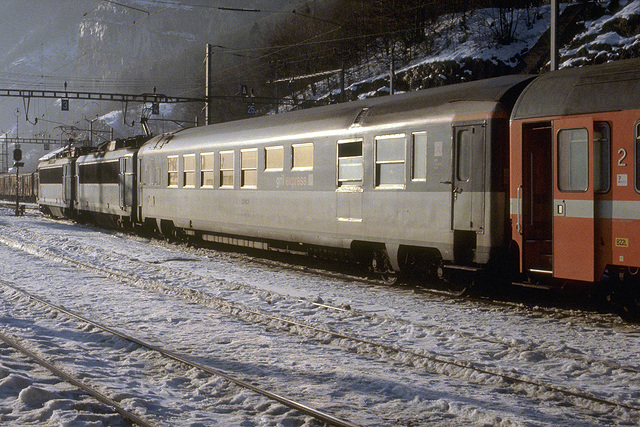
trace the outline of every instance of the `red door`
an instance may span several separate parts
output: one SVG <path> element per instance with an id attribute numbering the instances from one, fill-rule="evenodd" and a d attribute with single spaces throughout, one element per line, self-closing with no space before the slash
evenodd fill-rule
<path id="1" fill-rule="evenodd" d="M 522 134 L 521 179 L 516 193 L 518 214 L 516 219 L 517 231 L 521 236 L 522 260 L 523 271 L 530 277 L 536 276 L 536 280 L 551 278 L 553 274 L 553 148 L 553 130 L 551 121 L 528 123 L 522 125 Z"/>
<path id="2" fill-rule="evenodd" d="M 554 155 L 553 240 L 553 274 L 555 278 L 595 282 L 595 227 L 593 129 L 593 121 L 585 118 L 555 120 L 553 125 L 554 133 L 553 151 Z"/>

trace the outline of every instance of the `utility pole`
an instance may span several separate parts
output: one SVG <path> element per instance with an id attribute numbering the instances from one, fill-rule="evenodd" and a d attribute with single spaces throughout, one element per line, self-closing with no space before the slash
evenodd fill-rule
<path id="1" fill-rule="evenodd" d="M 7 135 L 5 132 L 4 145 L 3 143 L 2 156 L 2 168 L 0 168 L 0 171 L 4 172 L 8 172 L 9 168 L 9 154 L 8 156 L 9 148 L 9 143 L 7 139 Z"/>
<path id="2" fill-rule="evenodd" d="M 343 55 L 342 60 L 340 74 L 340 82 L 341 94 L 340 99 L 341 97 L 341 102 L 345 102 L 346 97 L 345 94 L 345 59 Z"/>
<path id="3" fill-rule="evenodd" d="M 550 71 L 554 71 L 558 69 L 558 61 L 557 30 L 559 14 L 558 5 L 558 0 L 551 0 L 551 13 L 550 36 Z"/>
<path id="4" fill-rule="evenodd" d="M 20 111 L 18 107 L 16 110 L 15 116 L 16 114 L 16 138 L 19 138 L 19 121 Z"/>
<path id="5" fill-rule="evenodd" d="M 21 214 L 20 203 L 20 185 L 19 168 L 25 165 L 21 162 L 22 158 L 22 152 L 20 148 L 15 148 L 13 153 L 14 165 L 16 172 L 16 201 L 15 216 L 19 216 Z"/>
<path id="6" fill-rule="evenodd" d="M 275 96 L 277 100 L 279 97 L 279 86 L 276 82 L 275 85 Z M 275 72 L 275 81 L 279 80 L 278 79 L 278 64 L 276 61 Z M 275 115 L 279 113 L 279 101 L 276 105 L 275 111 Z"/>
<path id="7" fill-rule="evenodd" d="M 390 82 L 389 87 L 389 93 L 390 95 L 394 95 L 394 91 L 395 91 L 394 87 L 395 71 L 395 60 L 394 51 L 394 47 L 392 44 L 391 51 L 391 56 L 389 74 L 389 78 Z"/>
<path id="8" fill-rule="evenodd" d="M 208 125 L 212 124 L 212 116 L 211 118 L 212 110 L 211 92 L 212 88 L 212 52 L 213 46 L 210 44 L 206 44 L 206 56 L 205 63 L 206 61 L 205 69 L 206 67 L 205 75 L 206 82 L 205 91 L 206 104 L 205 111 L 205 124 Z"/>

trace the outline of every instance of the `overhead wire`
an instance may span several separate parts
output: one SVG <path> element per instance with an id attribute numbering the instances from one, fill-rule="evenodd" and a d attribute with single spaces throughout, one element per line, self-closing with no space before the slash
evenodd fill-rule
<path id="1" fill-rule="evenodd" d="M 405 32 L 407 29 L 388 31 L 364 35 L 336 38 L 324 40 L 314 40 L 330 33 L 337 31 L 337 29 L 333 29 L 324 33 L 316 35 L 308 39 L 294 43 L 277 45 L 269 47 L 277 51 L 271 51 L 249 59 L 260 60 L 277 54 L 280 50 L 284 50 L 292 48 L 348 41 L 351 41 L 363 38 L 377 37 Z M 79 83 L 84 83 L 91 85 L 98 83 L 102 86 L 107 87 L 119 87 L 124 86 L 131 87 L 141 84 L 149 83 L 144 79 L 124 79 L 120 78 L 111 80 L 107 79 L 97 79 L 93 77 L 61 76 L 42 76 L 41 74 L 36 82 L 29 82 L 30 85 L 43 85 L 42 81 L 46 78 L 59 81 L 65 81 L 72 80 Z M 198 6 L 207 7 L 204 5 L 197 5 L 171 1 L 159 1 L 157 0 L 152 3 L 169 4 L 166 8 L 153 12 L 148 15 L 157 14 L 173 6 L 181 6 L 194 7 Z M 55 69 L 54 72 L 58 71 L 72 64 L 76 61 L 82 58 L 90 52 L 97 50 L 100 46 L 95 46 Z M 228 49 L 224 52 L 231 54 L 264 51 L 265 47 L 257 47 L 255 48 L 246 48 Z M 131 28 L 140 22 L 135 20 L 127 29 Z M 104 0 L 99 1 L 121 5 L 120 3 Z M 141 10 L 136 8 L 131 8 L 135 10 Z M 106 41 L 102 39 L 101 44 Z M 330 57 L 330 55 L 326 55 L 323 57 Z"/>
<path id="2" fill-rule="evenodd" d="M 99 79 L 92 77 L 54 75 L 60 71 L 76 63 L 92 52 L 98 50 L 103 44 L 112 40 L 114 36 L 110 35 L 105 39 L 101 39 L 97 44 L 59 66 L 46 75 L 31 75 L 35 78 L 31 81 L 5 73 L 0 73 L 0 82 L 5 81 L 10 84 L 20 84 L 25 83 L 32 86 L 47 87 L 50 83 L 61 84 L 66 81 L 72 81 L 80 86 L 93 87 L 97 84 L 104 88 L 136 88 L 149 82 L 145 79 Z M 337 27 L 295 43 L 277 45 L 269 47 L 268 51 L 263 47 L 226 49 L 225 53 L 233 54 L 263 52 L 258 56 L 248 58 L 248 61 L 262 61 L 292 48 L 300 48 L 340 42 L 347 42 L 365 38 L 378 37 L 400 33 L 407 30 L 382 31 L 374 34 L 359 35 L 318 40 L 339 30 L 342 27 Z M 182 1 L 154 0 L 148 3 L 165 6 L 158 10 L 151 12 L 108 0 L 100 0 L 96 3 L 109 3 L 146 13 L 147 16 L 135 21 L 124 30 L 129 30 L 144 21 L 148 20 L 153 16 L 175 7 L 190 8 L 222 9 L 217 6 L 190 3 Z M 172 87 L 190 93 L 201 90 L 201 78 L 184 78 L 181 83 L 172 85 Z M 228 76 L 214 82 L 214 84 L 224 84 L 236 79 L 229 74 L 242 68 L 244 64 L 240 63 L 228 67 L 223 70 Z M 333 57 L 330 53 L 319 56 L 309 53 L 307 57 L 326 58 Z M 277 11 L 255 10 L 255 12 L 268 13 L 289 13 L 282 10 Z M 257 71 L 248 76 L 245 69 L 242 74 L 246 77 L 256 77 L 261 74 Z M 306 60 L 304 55 L 291 63 L 303 62 Z M 407 10 L 419 7 L 415 6 Z M 300 16 L 305 17 L 301 14 L 295 14 Z"/>
<path id="3" fill-rule="evenodd" d="M 336 38 L 318 41 L 311 41 L 326 34 L 339 30 L 337 29 L 331 30 L 327 32 L 296 43 L 276 45 L 271 48 L 276 50 L 251 58 L 257 61 L 276 55 L 288 49 L 309 46 L 352 41 L 368 38 L 374 38 L 389 35 L 400 34 L 409 30 L 417 28 L 418 27 L 411 27 L 398 30 L 378 32 L 378 33 Z M 222 70 L 223 74 L 228 74 L 244 67 L 243 63 L 228 67 Z M 263 51 L 266 49 L 262 47 L 260 48 L 250 48 L 229 50 L 232 52 L 240 52 L 244 53 L 256 51 Z M 223 84 L 228 82 L 232 77 L 212 82 L 215 84 Z M 332 57 L 328 54 L 323 57 Z M 244 70 L 243 75 L 247 76 Z"/>
<path id="4" fill-rule="evenodd" d="M 101 39 L 97 45 L 92 47 L 61 65 L 51 71 L 50 74 L 54 74 L 63 69 L 75 63 L 86 56 L 87 54 L 96 50 L 107 40 Z M 132 24 L 125 28 L 125 30 L 129 30 L 141 22 L 145 21 L 158 14 L 170 8 L 170 5 L 159 10 L 152 12 L 145 11 L 135 8 L 130 8 L 147 13 L 147 15 L 140 20 L 135 20 Z M 43 82 L 45 76 L 41 75 L 37 80 L 30 82 L 29 85 L 33 86 L 38 85 Z M 97 4 L 104 2 L 116 4 L 120 6 L 127 7 L 121 4 L 108 0 L 98 0 Z M 44 111 L 46 111 L 56 102 L 50 102 Z M 112 40 L 114 36 L 109 36 L 108 41 Z M 0 105 L 4 104 L 4 100 L 0 100 Z M 83 15 L 86 16 L 88 12 Z"/>

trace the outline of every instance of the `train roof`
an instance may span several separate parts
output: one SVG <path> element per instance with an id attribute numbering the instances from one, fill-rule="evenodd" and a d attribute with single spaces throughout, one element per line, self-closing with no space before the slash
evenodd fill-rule
<path id="1" fill-rule="evenodd" d="M 188 144 L 191 149 L 200 145 L 205 146 L 213 141 L 221 142 L 224 137 L 230 138 L 227 142 L 262 140 L 282 140 L 321 135 L 344 135 L 361 131 L 368 127 L 390 125 L 408 121 L 426 121 L 435 117 L 447 117 L 459 114 L 494 111 L 500 109 L 510 110 L 522 89 L 533 77 L 522 75 L 512 75 L 501 77 L 435 88 L 395 95 L 350 102 L 275 115 L 267 116 L 187 129 L 153 139 L 143 146 L 143 151 L 163 148 L 164 150 L 179 149 Z"/>
<path id="2" fill-rule="evenodd" d="M 512 112 L 512 120 L 584 114 L 632 109 L 640 109 L 640 59 L 632 59 L 585 67 L 564 69 L 541 75 L 528 85 L 517 101 Z"/>
<path id="3" fill-rule="evenodd" d="M 47 153 L 43 156 L 38 159 L 39 163 L 46 162 L 50 162 L 54 159 L 67 158 L 75 158 L 89 151 L 91 149 L 85 146 L 83 142 L 77 142 L 79 143 L 69 144 Z"/>

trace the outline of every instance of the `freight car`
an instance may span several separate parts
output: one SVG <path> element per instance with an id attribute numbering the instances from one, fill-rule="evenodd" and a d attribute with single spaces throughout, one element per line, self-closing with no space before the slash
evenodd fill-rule
<path id="1" fill-rule="evenodd" d="M 18 193 L 22 202 L 29 202 L 33 203 L 37 200 L 38 182 L 38 173 L 35 172 L 19 174 L 17 178 L 19 184 L 16 186 L 16 174 L 4 174 L 0 175 L 0 199 L 15 201 L 16 195 L 16 188 L 18 188 Z"/>
<path id="2" fill-rule="evenodd" d="M 511 76 L 199 128 L 162 135 L 127 147 L 122 141 L 76 161 L 75 166 L 62 170 L 62 182 L 70 181 L 73 201 L 63 205 L 66 213 L 94 212 L 112 217 L 121 224 L 145 225 L 169 235 L 268 249 L 313 253 L 323 251 L 350 253 L 390 282 L 401 272 L 419 270 L 452 282 L 452 291 L 461 293 L 484 278 L 491 284 L 515 281 L 528 285 L 561 286 L 571 284 L 587 290 L 602 282 L 608 296 L 629 317 L 639 317 L 640 217 L 640 94 L 639 59 L 617 63 L 549 73 L 539 77 Z M 99 156 L 119 163 L 117 185 L 114 170 L 109 182 L 85 182 L 81 193 L 79 165 L 96 163 Z M 97 194 L 109 201 L 107 207 L 91 201 Z M 41 164 L 41 173 L 56 165 Z M 66 190 L 59 182 L 56 191 Z"/>

